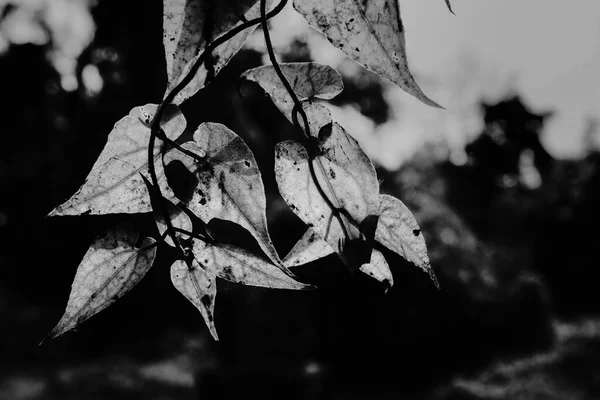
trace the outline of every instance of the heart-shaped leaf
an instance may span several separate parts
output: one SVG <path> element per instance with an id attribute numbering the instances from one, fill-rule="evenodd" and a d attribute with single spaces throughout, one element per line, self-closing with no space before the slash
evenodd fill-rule
<path id="1" fill-rule="evenodd" d="M 418 86 L 409 70 L 406 55 L 404 29 L 401 21 L 398 0 L 294 0 L 294 7 L 307 21 L 310 25 L 323 33 L 331 43 L 368 69 L 388 79 L 410 94 L 429 105 L 439 107 L 436 103 L 429 99 Z"/>
<path id="2" fill-rule="evenodd" d="M 239 247 L 227 244 L 207 243 L 201 240 L 194 239 L 193 244 L 193 253 L 195 258 L 204 268 L 208 272 L 228 281 L 248 285 L 281 289 L 308 289 L 312 287 L 296 281 L 266 259 L 257 256 Z"/>
<path id="3" fill-rule="evenodd" d="M 139 248 L 134 247 L 138 236 L 129 226 L 119 226 L 107 232 L 106 236 L 98 238 L 94 241 L 84 257 L 77 270 L 65 312 L 56 326 L 47 337 L 54 338 L 75 327 L 102 310 L 124 295 L 140 281 L 151 267 L 156 253 L 156 247 L 154 239 L 145 237 Z"/>
<path id="4" fill-rule="evenodd" d="M 313 62 L 302 62 L 298 63 L 281 63 L 280 66 L 282 72 L 290 84 L 294 92 L 300 101 L 312 100 L 316 98 L 323 99 L 330 99 L 342 92 L 343 86 L 342 77 L 336 70 L 329 66 L 320 64 Z M 249 80 L 258 83 L 284 115 L 291 121 L 294 103 L 272 65 L 266 65 L 249 70 L 242 74 L 241 78 Z"/>
<path id="5" fill-rule="evenodd" d="M 108 141 L 80 189 L 67 201 L 53 210 L 48 216 L 91 214 L 140 213 L 152 211 L 150 196 L 141 174 L 149 179 L 148 166 L 148 141 L 150 137 L 150 129 L 149 124 L 157 108 L 157 105 L 149 104 L 144 106 L 133 108 L 128 115 L 117 122 L 108 137 Z M 179 109 L 175 106 L 168 106 L 163 115 L 161 126 L 168 138 L 175 139 L 185 130 L 186 121 Z M 168 198 L 175 198 L 167 183 L 161 158 L 161 141 L 157 139 L 154 151 L 155 169 L 162 194 Z"/>
<path id="6" fill-rule="evenodd" d="M 196 184 L 191 198 L 186 204 L 189 209 L 207 224 L 214 217 L 239 224 L 253 235 L 262 249 L 276 265 L 282 264 L 268 234 L 266 216 L 266 197 L 260 171 L 252 152 L 240 137 L 223 125 L 215 123 L 203 123 L 194 134 L 194 141 L 185 143 L 183 147 L 196 154 L 201 159 L 196 159 L 175 149 L 170 150 L 165 156 L 165 165 L 178 159 L 196 178 Z"/>
<path id="7" fill-rule="evenodd" d="M 212 273 L 206 271 L 194 260 L 189 268 L 183 260 L 176 260 L 171 267 L 171 280 L 176 289 L 181 293 L 200 311 L 209 330 L 214 339 L 218 342 L 218 337 L 214 321 L 214 309 L 217 290 L 216 280 L 216 276 Z"/>
<path id="8" fill-rule="evenodd" d="M 170 93 L 180 84 L 209 44 L 245 21 L 260 17 L 259 1 L 252 0 L 164 0 L 163 34 L 163 41 L 167 66 L 168 82 L 166 93 Z M 253 25 L 234 36 L 213 50 L 210 55 L 197 70 L 189 83 L 174 98 L 173 103 L 180 104 L 208 84 L 239 50 L 257 26 Z M 267 0 L 267 8 L 273 1 Z"/>
<path id="9" fill-rule="evenodd" d="M 417 266 L 429 275 L 439 289 L 439 284 L 430 264 L 425 241 L 422 233 L 414 217 L 410 211 L 400 200 L 388 195 L 380 195 L 380 205 L 378 225 L 375 234 L 375 240 Z"/>

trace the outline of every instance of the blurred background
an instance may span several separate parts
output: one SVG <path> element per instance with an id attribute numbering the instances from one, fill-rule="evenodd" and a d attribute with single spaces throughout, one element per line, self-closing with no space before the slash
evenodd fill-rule
<path id="1" fill-rule="evenodd" d="M 76 192 L 99 154 L 114 123 L 136 106 L 161 100 L 166 83 L 162 36 L 162 2 L 158 0 L 0 0 L 0 80 L 2 89 L 0 171 L 0 399 L 226 399 L 240 397 L 290 399 L 600 399 L 600 304 L 598 246 L 600 213 L 600 4 L 594 0 L 452 1 L 457 17 L 450 14 L 441 0 L 401 0 L 410 65 L 422 89 L 447 110 L 429 108 L 348 59 L 317 35 L 290 9 L 272 23 L 274 41 L 282 62 L 315 60 L 336 67 L 344 77 L 345 91 L 328 104 L 335 118 L 355 137 L 376 163 L 382 191 L 398 197 L 411 208 L 426 237 L 432 265 L 443 287 L 440 293 L 418 269 L 387 253 L 397 284 L 387 295 L 367 278 L 351 277 L 334 255 L 294 271 L 301 279 L 319 285 L 318 291 L 294 292 L 261 289 L 219 282 L 215 321 L 222 341 L 213 343 L 199 313 L 169 283 L 170 254 L 161 251 L 151 271 L 129 295 L 63 337 L 37 345 L 62 315 L 77 266 L 94 237 L 128 216 L 44 218 L 48 212 Z M 293 135 L 292 127 L 255 85 L 239 82 L 239 74 L 266 61 L 259 30 L 208 87 L 182 106 L 191 131 L 202 121 L 222 122 L 246 139 L 261 165 L 267 191 L 269 228 L 277 249 L 284 255 L 306 229 L 279 197 L 272 173 L 274 144 Z M 143 214 L 132 218 L 143 231 L 152 232 L 152 219 Z"/>

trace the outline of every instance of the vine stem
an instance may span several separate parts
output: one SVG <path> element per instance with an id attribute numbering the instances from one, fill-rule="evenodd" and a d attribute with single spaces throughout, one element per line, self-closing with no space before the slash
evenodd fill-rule
<path id="1" fill-rule="evenodd" d="M 314 141 L 316 139 L 311 134 L 309 122 L 301 102 L 298 98 L 291 85 L 283 73 L 275 55 L 268 26 L 268 21 L 266 11 L 266 0 L 260 0 L 261 18 L 261 24 L 268 55 L 276 73 L 292 100 L 294 104 L 292 117 L 297 127 L 297 112 L 303 119 L 305 140 L 310 150 L 308 163 L 311 176 L 319 193 L 325 200 L 340 223 L 344 236 L 349 239 L 350 238 L 345 220 L 342 216 L 343 208 L 336 207 L 326 194 L 317 179 L 313 163 L 315 156 L 313 149 L 316 148 Z M 328 181 L 331 193 L 335 193 Z M 352 221 L 356 226 L 356 222 L 351 217 L 348 221 Z M 324 176 L 323 166 L 319 163 Z M 344 217 L 349 218 L 345 214 Z"/>
<path id="2" fill-rule="evenodd" d="M 222 36 L 207 45 L 205 50 L 200 54 L 190 70 L 171 92 L 168 93 L 158 107 L 156 112 L 150 125 L 150 136 L 148 144 L 148 167 L 152 186 L 156 188 L 158 200 L 160 203 L 160 209 L 152 211 L 162 214 L 167 227 L 167 231 L 176 247 L 188 262 L 190 259 L 181 246 L 175 235 L 175 231 L 166 206 L 158 180 L 154 163 L 154 150 L 157 137 L 166 143 L 174 147 L 188 155 L 192 155 L 195 159 L 199 159 L 197 155 L 188 151 L 173 141 L 166 137 L 160 126 L 165 107 L 173 102 L 176 97 L 191 81 L 202 65 L 216 48 L 234 37 L 238 34 L 247 29 L 262 22 L 262 19 L 271 18 L 283 10 L 288 0 L 281 0 L 279 4 L 267 15 L 261 13 L 261 17 L 246 21 L 230 30 Z M 164 152 L 164 145 L 161 151 Z"/>

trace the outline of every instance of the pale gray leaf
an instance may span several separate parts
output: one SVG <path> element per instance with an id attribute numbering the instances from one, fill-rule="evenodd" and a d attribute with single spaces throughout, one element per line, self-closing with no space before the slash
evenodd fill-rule
<path id="1" fill-rule="evenodd" d="M 141 213 L 152 211 L 149 193 L 141 175 L 142 173 L 149 180 L 148 165 L 148 143 L 150 136 L 150 123 L 157 108 L 153 103 L 143 106 L 133 108 L 128 115 L 117 122 L 108 137 L 108 141 L 87 177 L 85 182 L 71 198 L 51 212 L 48 216 L 90 214 Z M 161 126 L 168 138 L 174 140 L 184 131 L 186 122 L 180 110 L 174 104 L 166 107 Z M 157 138 L 154 150 L 154 158 L 156 173 L 163 195 L 168 198 L 174 198 L 174 194 L 168 186 L 160 154 L 162 142 Z"/>
<path id="2" fill-rule="evenodd" d="M 414 217 L 410 211 L 400 200 L 388 195 L 380 195 L 380 206 L 378 223 L 374 239 L 402 257 L 420 268 L 429 275 L 439 289 L 439 284 L 430 264 L 424 237 Z"/>
<path id="3" fill-rule="evenodd" d="M 255 0 L 163 0 L 164 7 L 163 20 L 163 41 L 167 66 L 168 84 L 165 96 L 178 86 L 190 71 L 199 57 L 206 49 L 207 45 L 225 34 L 242 23 L 244 19 L 248 20 L 260 17 L 259 1 Z M 253 26 L 244 30 L 216 48 L 195 73 L 193 78 L 176 96 L 173 103 L 180 104 L 208 84 L 240 49 L 257 26 Z M 267 0 L 268 10 L 273 1 Z"/>
<path id="4" fill-rule="evenodd" d="M 333 249 L 327 242 L 320 238 L 318 234 L 311 228 L 309 228 L 298 242 L 294 246 L 283 260 L 284 266 L 290 268 L 310 263 L 334 253 Z"/>
<path id="5" fill-rule="evenodd" d="M 214 322 L 214 314 L 215 300 L 217 291 L 216 278 L 214 274 L 203 269 L 195 259 L 190 267 L 182 260 L 176 260 L 171 267 L 171 280 L 175 288 L 187 298 L 200 312 L 213 338 L 217 341 L 219 340 Z"/>
<path id="6" fill-rule="evenodd" d="M 268 234 L 266 215 L 266 198 L 261 174 L 252 152 L 243 140 L 236 134 L 223 125 L 215 123 L 203 123 L 194 134 L 194 142 L 186 142 L 183 146 L 201 157 L 201 161 L 173 149 L 165 155 L 165 165 L 177 160 L 181 162 L 195 175 L 197 181 L 191 198 L 186 204 L 189 209 L 207 224 L 214 217 L 239 224 L 254 236 L 261 248 L 274 263 L 284 268 Z"/>
<path id="7" fill-rule="evenodd" d="M 331 43 L 368 69 L 388 79 L 410 94 L 429 105 L 439 107 L 435 102 L 431 100 L 424 94 L 415 81 L 409 69 L 407 61 L 404 30 L 401 19 L 398 0 L 294 0 L 294 7 L 307 21 L 310 25 L 323 33 Z"/>
<path id="8" fill-rule="evenodd" d="M 309 289 L 311 286 L 298 282 L 286 274 L 277 266 L 265 259 L 251 253 L 241 248 L 227 244 L 212 244 L 199 240 L 193 239 L 193 253 L 195 258 L 203 266 L 205 270 L 221 278 L 231 282 L 270 288 L 285 289 Z"/>
<path id="9" fill-rule="evenodd" d="M 97 238 L 86 253 L 77 270 L 65 312 L 56 326 L 48 336 L 54 338 L 75 327 L 102 310 L 124 295 L 140 281 L 151 267 L 155 257 L 156 251 L 155 241 L 151 238 L 145 238 L 138 249 L 134 247 L 138 235 L 130 227 L 118 226 L 108 232 L 106 236 Z"/>
<path id="10" fill-rule="evenodd" d="M 393 277 L 389 266 L 383 255 L 380 251 L 376 249 L 372 249 L 371 258 L 369 263 L 365 263 L 360 267 L 360 271 L 384 284 L 386 288 L 385 291 L 387 292 L 393 285 Z"/>
<path id="11" fill-rule="evenodd" d="M 331 99 L 343 91 L 343 84 L 341 75 L 332 67 L 312 62 L 300 62 L 298 63 L 281 63 L 280 67 L 284 75 L 292 87 L 293 91 L 301 102 L 317 98 L 322 99 Z M 240 77 L 258 83 L 284 115 L 291 121 L 294 103 L 272 65 L 265 65 L 246 71 Z"/>

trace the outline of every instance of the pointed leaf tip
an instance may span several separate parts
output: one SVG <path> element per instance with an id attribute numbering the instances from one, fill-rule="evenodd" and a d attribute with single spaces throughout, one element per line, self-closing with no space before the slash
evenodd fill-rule
<path id="1" fill-rule="evenodd" d="M 152 265 L 156 254 L 156 242 L 151 238 L 144 238 L 139 249 L 135 247 L 138 235 L 128 225 L 120 225 L 108 231 L 105 236 L 95 239 L 90 248 L 85 255 L 77 270 L 65 312 L 55 328 L 48 334 L 47 338 L 54 338 L 74 328 L 89 318 L 107 307 L 134 287 L 145 275 Z"/>

